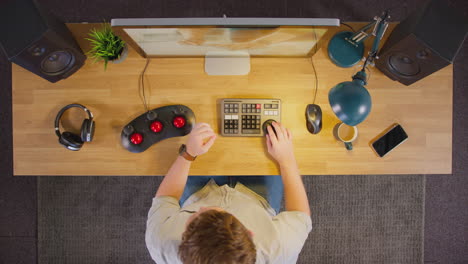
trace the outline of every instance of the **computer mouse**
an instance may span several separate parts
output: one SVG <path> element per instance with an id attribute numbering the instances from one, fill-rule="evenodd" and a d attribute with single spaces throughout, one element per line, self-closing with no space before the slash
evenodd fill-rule
<path id="1" fill-rule="evenodd" d="M 276 121 L 272 119 L 269 119 L 267 120 L 263 123 L 262 128 L 264 132 L 265 135 L 269 134 L 268 133 L 267 127 L 270 125 L 273 130 L 273 131 L 276 135 L 276 131 L 273 125 L 272 124 L 273 122 L 277 122 Z"/>
<path id="2" fill-rule="evenodd" d="M 320 132 L 322 128 L 322 111 L 320 106 L 315 104 L 308 104 L 306 108 L 305 114 L 306 118 L 306 125 L 309 132 L 313 134 L 316 134 Z"/>

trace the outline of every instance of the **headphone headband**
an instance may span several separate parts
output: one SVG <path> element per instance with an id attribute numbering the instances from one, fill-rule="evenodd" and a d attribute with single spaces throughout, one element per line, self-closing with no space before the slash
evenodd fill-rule
<path id="1" fill-rule="evenodd" d="M 60 110 L 57 115 L 54 122 L 55 130 L 56 135 L 60 138 L 61 134 L 59 127 L 59 122 L 61 118 L 65 111 L 71 108 L 80 108 L 84 110 L 88 115 L 90 120 L 92 121 L 93 117 L 93 115 L 89 109 L 83 105 L 74 103 L 76 104 L 71 104 L 67 105 Z"/>

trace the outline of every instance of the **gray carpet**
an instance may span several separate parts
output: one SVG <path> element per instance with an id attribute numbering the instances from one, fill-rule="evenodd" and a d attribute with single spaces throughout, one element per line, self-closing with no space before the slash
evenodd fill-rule
<path id="1" fill-rule="evenodd" d="M 424 176 L 310 176 L 304 177 L 312 212 L 313 228 L 300 256 L 298 263 L 318 263 L 322 264 L 331 263 L 345 263 L 349 264 L 358 263 L 410 263 L 423 263 L 424 185 L 425 180 Z"/>
<path id="2" fill-rule="evenodd" d="M 311 204 L 313 216 L 313 229 L 302 251 L 298 263 L 422 263 L 423 242 L 424 196 L 424 177 L 420 176 L 305 176 L 304 180 Z M 163 177 L 40 177 L 38 181 L 38 241 L 39 263 L 152 263 L 145 246 L 144 235 L 147 212 L 154 194 Z"/>
<path id="3" fill-rule="evenodd" d="M 39 177 L 38 185 L 38 263 L 48 264 L 53 263 L 67 264 L 72 263 L 86 264 L 91 263 L 108 264 L 129 263 L 151 263 L 151 258 L 146 248 L 144 235 L 146 227 L 147 214 L 157 187 L 161 183 L 162 177 Z"/>

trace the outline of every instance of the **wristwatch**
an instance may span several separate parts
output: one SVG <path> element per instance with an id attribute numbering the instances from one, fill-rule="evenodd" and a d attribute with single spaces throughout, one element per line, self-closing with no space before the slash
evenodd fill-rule
<path id="1" fill-rule="evenodd" d="M 193 161 L 195 160 L 197 156 L 193 156 L 186 152 L 187 148 L 185 144 L 182 144 L 180 148 L 179 149 L 179 155 L 183 157 L 184 158 L 189 161 Z"/>

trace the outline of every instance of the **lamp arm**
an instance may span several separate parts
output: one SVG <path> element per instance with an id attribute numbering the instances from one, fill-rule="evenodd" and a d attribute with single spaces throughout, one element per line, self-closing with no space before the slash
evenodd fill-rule
<path id="1" fill-rule="evenodd" d="M 378 48 L 381 40 L 384 35 L 386 30 L 388 27 L 388 19 L 391 17 L 388 15 L 388 11 L 384 11 L 381 17 L 377 18 L 376 19 L 376 24 L 373 31 L 373 35 L 375 35 L 375 37 L 371 50 L 370 50 L 368 55 L 366 58 L 364 65 L 362 69 L 364 71 L 368 64 L 372 63 L 375 59 L 377 56 Z"/>
<path id="2" fill-rule="evenodd" d="M 366 31 L 375 25 L 376 21 L 374 21 L 361 28 L 347 39 L 350 43 L 356 46 L 360 43 L 366 40 L 370 35 Z"/>

